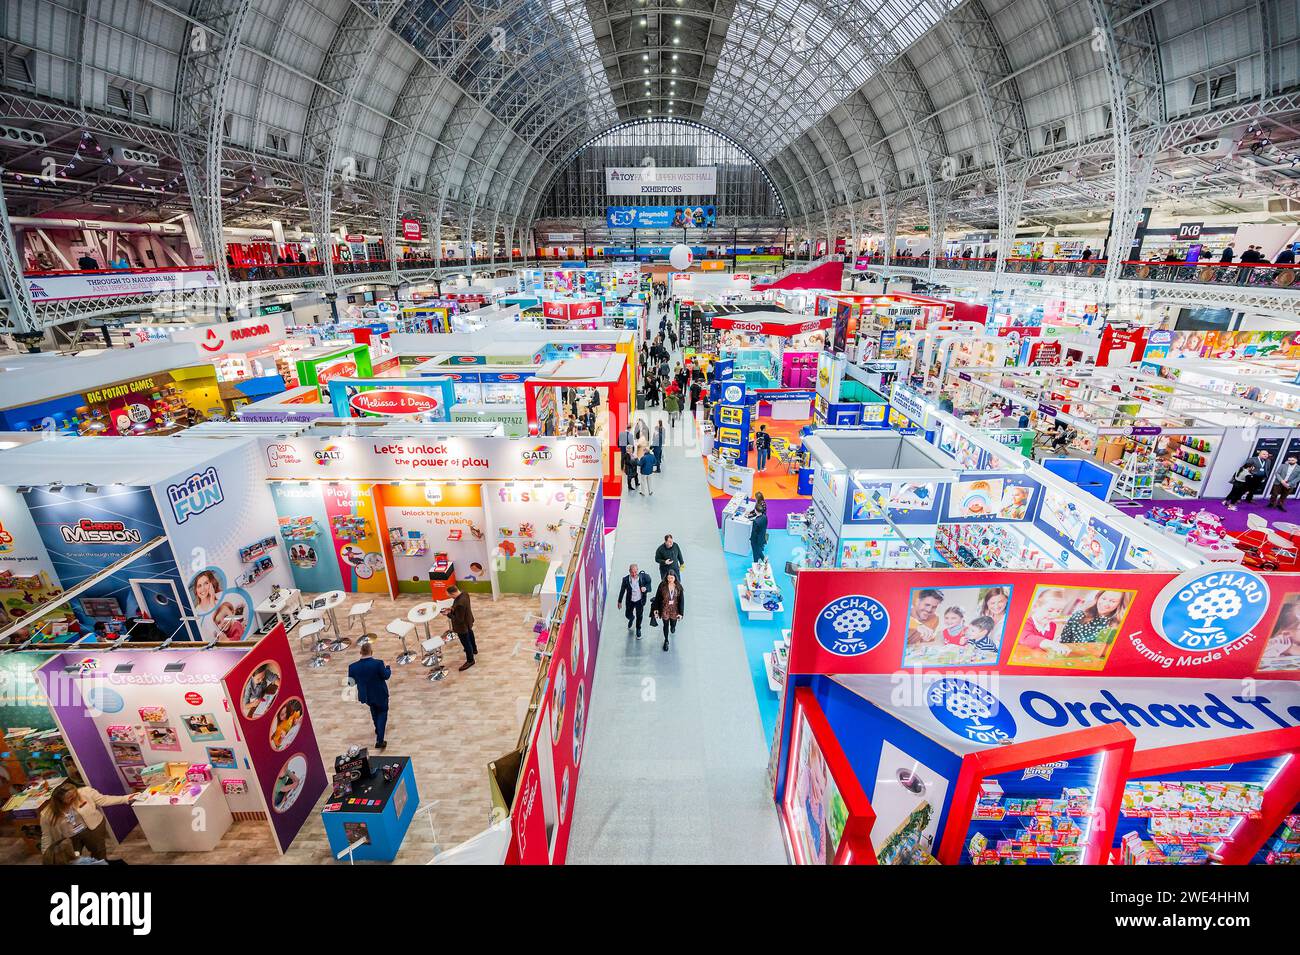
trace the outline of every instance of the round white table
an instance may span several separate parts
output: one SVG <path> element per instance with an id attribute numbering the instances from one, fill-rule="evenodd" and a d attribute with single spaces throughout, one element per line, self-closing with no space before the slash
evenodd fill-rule
<path id="1" fill-rule="evenodd" d="M 320 606 L 330 618 L 331 625 L 337 635 L 339 630 L 334 610 L 346 600 L 346 593 L 339 590 L 320 593 L 316 599 L 321 602 Z"/>
<path id="2" fill-rule="evenodd" d="M 451 607 L 453 600 L 442 600 L 440 601 L 427 601 L 416 605 L 409 610 L 407 616 L 407 621 L 424 627 L 426 639 L 432 636 L 431 623 L 443 610 Z"/>

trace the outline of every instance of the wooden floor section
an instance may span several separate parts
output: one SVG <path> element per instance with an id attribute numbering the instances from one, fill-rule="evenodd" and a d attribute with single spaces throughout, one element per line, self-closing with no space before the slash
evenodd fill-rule
<path id="1" fill-rule="evenodd" d="M 533 619 L 525 616 L 538 611 L 537 597 L 505 594 L 495 602 L 488 596 L 472 595 L 479 656 L 473 669 L 457 672 L 464 658 L 458 642 L 443 651 L 449 675 L 437 684 L 427 681 L 429 671 L 417 661 L 405 667 L 392 666 L 387 755 L 411 756 L 422 807 L 437 802 L 432 812 L 433 828 L 423 815 L 415 818 L 396 863 L 426 864 L 439 848 L 450 848 L 489 827 L 491 806 L 486 764 L 515 747 L 538 665 L 533 654 Z M 265 821 L 236 822 L 217 849 L 207 853 L 154 853 L 137 829 L 109 855 L 137 864 L 318 864 L 331 862 L 331 854 L 318 813 L 310 818 L 284 857 L 277 852 Z M 290 633 L 308 706 L 326 765 L 353 743 L 372 747 L 374 738 L 368 707 L 345 699 L 347 665 L 359 656 L 354 648 L 336 655 L 323 668 L 307 668 L 312 651 L 300 648 L 295 629 Z M 366 627 L 380 635 L 375 653 L 391 665 L 400 645 L 383 627 L 423 599 L 413 596 L 374 598 Z M 39 856 L 28 854 L 19 840 L 8 837 L 8 826 L 0 843 L 0 864 L 39 864 Z M 347 630 L 346 608 L 365 595 L 354 595 L 336 612 L 344 635 L 357 636 Z"/>

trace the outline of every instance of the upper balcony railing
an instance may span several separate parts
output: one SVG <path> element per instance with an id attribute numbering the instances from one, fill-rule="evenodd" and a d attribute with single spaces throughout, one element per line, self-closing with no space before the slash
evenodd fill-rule
<path id="1" fill-rule="evenodd" d="M 1300 281 L 1299 266 L 1294 264 L 1163 261 L 1130 260 L 1122 263 L 1119 279 L 1179 284 L 1183 283 L 1277 289 L 1294 288 Z M 1008 258 L 1005 273 L 1064 277 L 1103 278 L 1107 264 L 1105 259 Z M 989 272 L 995 271 L 996 259 L 989 257 L 943 257 L 936 260 L 936 269 Z M 895 257 L 892 267 L 928 268 L 928 259 Z M 870 266 L 884 266 L 883 256 L 858 256 L 857 261 L 867 260 Z"/>

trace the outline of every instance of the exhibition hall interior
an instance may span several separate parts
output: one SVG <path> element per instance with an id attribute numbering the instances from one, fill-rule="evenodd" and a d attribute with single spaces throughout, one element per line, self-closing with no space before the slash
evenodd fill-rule
<path id="1" fill-rule="evenodd" d="M 1283 0 L 609 0 L 10 0 L 0 18 L 0 864 L 92 873 L 100 866 L 294 865 L 373 873 L 395 865 L 1255 866 L 1300 864 L 1300 8 Z"/>

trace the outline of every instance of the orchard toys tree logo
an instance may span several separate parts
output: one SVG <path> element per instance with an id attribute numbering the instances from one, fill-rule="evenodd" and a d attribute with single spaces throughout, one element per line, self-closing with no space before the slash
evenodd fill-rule
<path id="1" fill-rule="evenodd" d="M 1270 593 L 1267 580 L 1242 566 L 1232 568 L 1202 567 L 1183 574 L 1168 583 L 1153 603 L 1151 615 L 1153 626 L 1164 640 L 1180 650 L 1202 653 L 1231 647 L 1250 636 L 1268 610 Z"/>
<path id="2" fill-rule="evenodd" d="M 814 629 L 817 642 L 829 652 L 836 655 L 850 657 L 862 655 L 877 647 L 889 632 L 889 615 L 883 605 L 872 597 L 861 595 L 847 595 L 829 603 L 817 616 Z"/>
<path id="3" fill-rule="evenodd" d="M 974 742 L 989 745 L 1014 739 L 1017 729 L 1013 716 L 995 695 L 985 688 L 968 680 L 956 678 L 943 678 L 931 684 L 926 693 L 926 702 L 934 718 L 943 726 L 961 738 Z"/>

